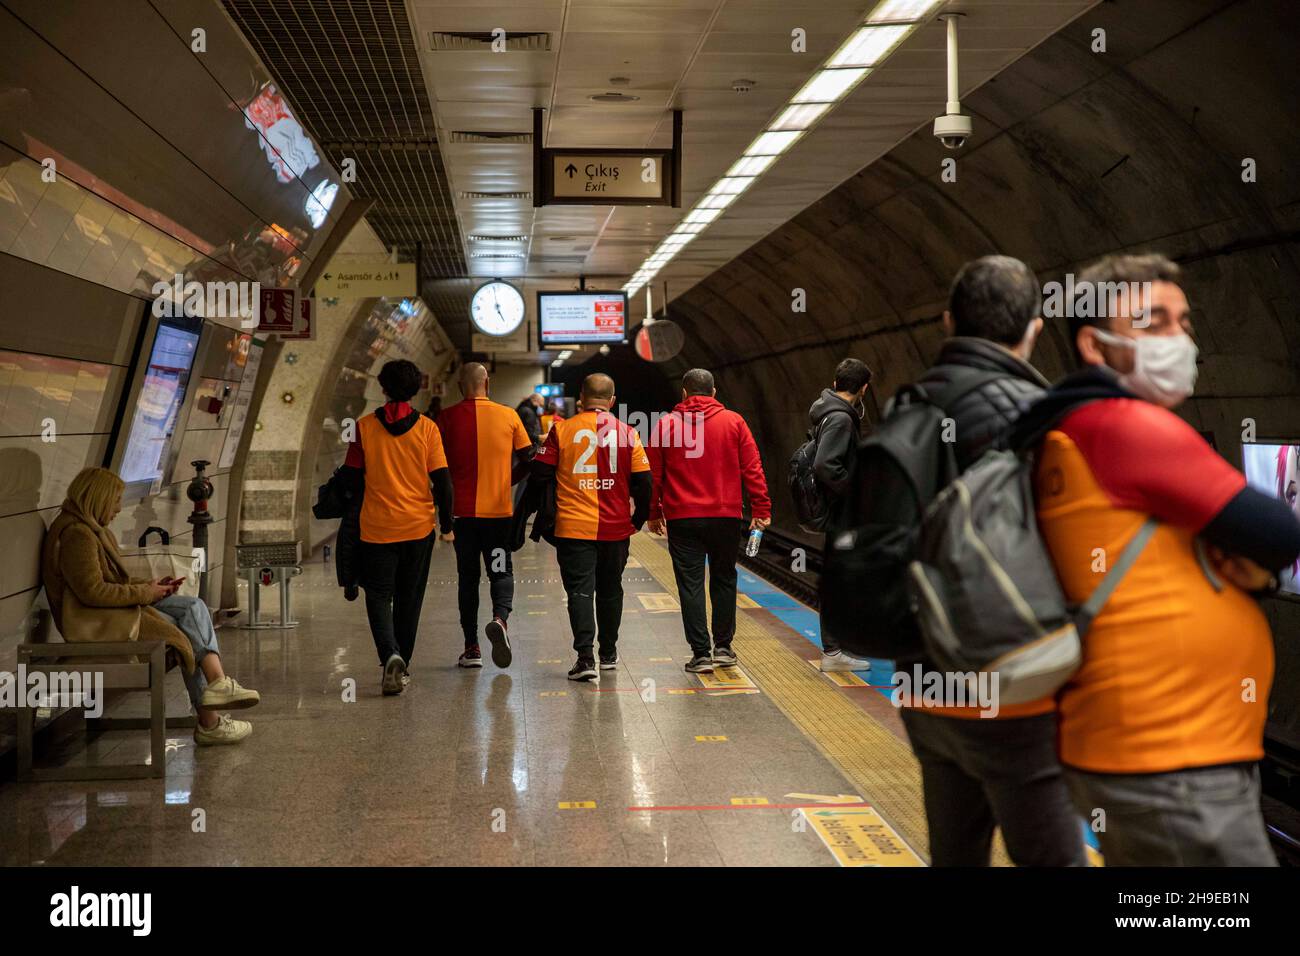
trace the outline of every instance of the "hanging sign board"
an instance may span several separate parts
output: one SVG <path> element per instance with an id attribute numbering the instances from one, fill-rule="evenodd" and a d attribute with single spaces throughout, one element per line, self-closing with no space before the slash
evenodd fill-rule
<path id="1" fill-rule="evenodd" d="M 652 205 L 680 207 L 681 154 L 681 111 L 673 112 L 673 149 L 629 149 L 551 148 L 541 146 L 543 135 L 542 109 L 534 109 L 534 205 Z"/>
<path id="2" fill-rule="evenodd" d="M 382 260 L 371 263 L 348 264 L 336 269 L 333 262 L 319 278 L 314 287 L 316 296 L 324 298 L 414 298 L 417 294 L 416 263 L 389 263 Z"/>

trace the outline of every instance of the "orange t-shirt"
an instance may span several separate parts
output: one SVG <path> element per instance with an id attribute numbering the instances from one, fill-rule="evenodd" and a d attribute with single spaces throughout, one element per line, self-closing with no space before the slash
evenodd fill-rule
<path id="1" fill-rule="evenodd" d="M 1044 442 L 1036 471 L 1036 494 L 1040 527 L 1069 601 L 1083 602 L 1102 579 L 1101 557 L 1113 562 L 1149 515 L 1162 521 L 1142 553 L 1098 615 L 1083 640 L 1083 664 L 1058 695 L 1060 755 L 1064 765 L 1102 773 L 1152 773 L 1260 759 L 1274 661 L 1270 628 L 1254 598 L 1228 582 L 1217 592 L 1199 563 L 1194 537 L 1244 486 L 1245 478 L 1215 453 L 1192 427 L 1167 410 L 1140 400 L 1109 399 L 1090 403 L 1066 416 Z"/>
<path id="2" fill-rule="evenodd" d="M 634 533 L 630 500 L 630 474 L 650 471 L 649 460 L 637 432 L 604 410 L 585 412 L 569 419 L 556 419 L 536 460 L 556 468 L 556 537 L 592 540 L 624 540 Z"/>
<path id="3" fill-rule="evenodd" d="M 472 397 L 441 410 L 437 423 L 442 436 L 454 491 L 454 509 L 457 517 L 506 518 L 513 515 L 512 484 L 513 456 L 515 451 L 531 447 L 531 441 L 516 410 L 483 397 Z"/>
<path id="4" fill-rule="evenodd" d="M 360 519 L 362 541 L 373 543 L 387 543 L 420 539 L 428 536 L 435 528 L 435 509 L 428 473 L 448 467 L 439 430 L 435 423 L 422 415 L 406 433 L 394 436 L 375 415 L 383 412 L 382 407 L 379 412 L 362 417 L 357 424 L 357 435 L 364 456 L 365 490 Z"/>

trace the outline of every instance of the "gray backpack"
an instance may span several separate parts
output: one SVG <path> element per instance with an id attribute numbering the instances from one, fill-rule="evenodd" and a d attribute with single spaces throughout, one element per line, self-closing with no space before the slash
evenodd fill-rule
<path id="1" fill-rule="evenodd" d="M 987 672 L 995 675 L 1000 705 L 1023 703 L 1046 697 L 1061 687 L 1080 666 L 1082 636 L 1150 539 L 1157 523 L 1153 518 L 1145 522 L 1080 608 L 1069 607 L 1038 528 L 1031 484 L 1032 457 L 995 449 L 986 453 L 935 497 L 923 517 L 916 559 L 909 564 L 908 589 L 927 655 L 942 672 Z"/>

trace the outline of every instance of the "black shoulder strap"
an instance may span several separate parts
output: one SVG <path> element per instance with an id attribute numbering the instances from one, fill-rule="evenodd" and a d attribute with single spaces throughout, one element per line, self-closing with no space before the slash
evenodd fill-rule
<path id="1" fill-rule="evenodd" d="M 853 413 L 846 409 L 838 408 L 834 408 L 825 415 L 819 420 L 814 428 L 809 430 L 809 439 L 815 442 L 820 440 L 821 431 L 825 423 L 832 415 L 837 413 L 847 415 L 852 419 L 854 418 Z"/>

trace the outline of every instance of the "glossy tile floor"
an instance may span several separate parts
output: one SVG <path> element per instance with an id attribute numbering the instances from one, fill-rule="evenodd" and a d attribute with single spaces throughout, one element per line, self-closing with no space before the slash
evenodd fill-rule
<path id="1" fill-rule="evenodd" d="M 243 745 L 197 751 L 188 735 L 169 739 L 166 780 L 0 785 L 0 863 L 7 865 L 333 865 L 338 864 L 501 865 L 836 865 L 814 829 L 800 826 L 790 808 L 735 809 L 736 801 L 788 803 L 790 794 L 854 794 L 856 790 L 764 693 L 711 693 L 681 668 L 688 655 L 677 610 L 650 610 L 665 590 L 637 561 L 627 569 L 619 669 L 604 672 L 599 688 L 565 680 L 573 658 L 554 549 L 530 543 L 516 555 L 516 595 L 511 630 L 516 659 L 509 670 L 460 671 L 453 551 L 449 545 L 436 546 L 410 688 L 400 698 L 383 698 L 362 602 L 346 603 L 319 555 L 295 584 L 297 629 L 255 632 L 224 628 L 219 635 L 227 670 L 262 693 L 262 705 L 245 713 L 256 729 Z M 75 735 L 45 762 L 121 762 L 147 755 L 147 733 Z M 182 713 L 186 702 L 179 677 L 170 674 L 170 713 Z M 273 591 L 263 604 L 277 614 Z"/>

